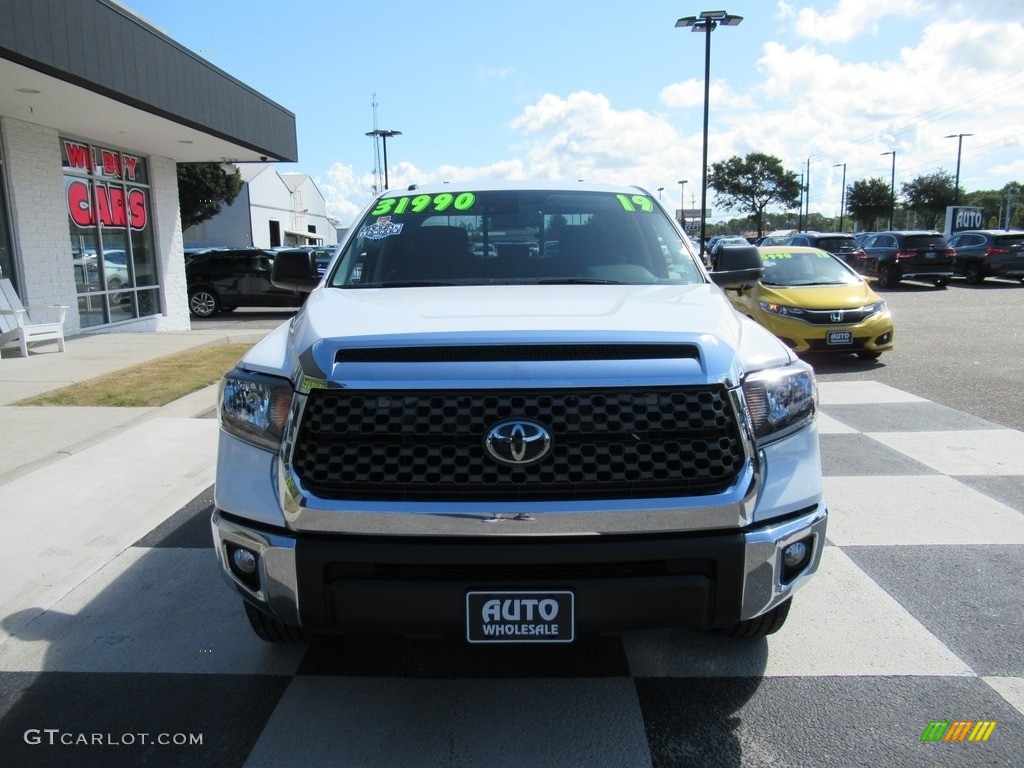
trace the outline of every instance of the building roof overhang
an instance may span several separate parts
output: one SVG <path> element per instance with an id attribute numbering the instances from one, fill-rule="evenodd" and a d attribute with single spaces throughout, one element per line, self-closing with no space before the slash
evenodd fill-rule
<path id="1" fill-rule="evenodd" d="M 14 0 L 0 0 L 0 18 L 10 18 L 12 23 L 0 26 L 0 115 L 52 128 L 62 133 L 181 162 L 220 161 L 251 162 L 297 160 L 295 115 L 180 45 L 129 10 L 109 0 L 64 0 L 58 3 L 19 3 Z M 98 40 L 120 41 L 120 45 L 95 45 Z"/>

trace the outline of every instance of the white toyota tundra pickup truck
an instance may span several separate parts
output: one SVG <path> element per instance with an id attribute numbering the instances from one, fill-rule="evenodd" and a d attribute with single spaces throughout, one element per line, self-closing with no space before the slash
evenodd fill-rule
<path id="1" fill-rule="evenodd" d="M 795 591 L 818 569 L 828 516 L 822 492 L 814 372 L 769 332 L 733 311 L 721 288 L 756 281 L 762 272 L 756 248 L 727 249 L 709 275 L 678 224 L 653 195 L 639 188 L 579 183 L 503 183 L 413 186 L 380 194 L 351 228 L 326 274 L 304 251 L 278 255 L 274 283 L 310 293 L 297 315 L 257 344 L 222 381 L 213 538 L 223 574 L 242 598 L 253 631 L 267 641 L 284 642 L 347 632 L 459 635 L 471 643 L 570 643 L 584 633 L 659 627 L 691 627 L 752 638 L 781 628 Z"/>

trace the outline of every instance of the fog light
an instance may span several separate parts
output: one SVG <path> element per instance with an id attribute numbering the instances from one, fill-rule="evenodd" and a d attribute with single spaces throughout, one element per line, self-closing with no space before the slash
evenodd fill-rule
<path id="1" fill-rule="evenodd" d="M 783 552 L 783 559 L 784 565 L 788 568 L 796 568 L 804 561 L 808 553 L 808 546 L 803 542 L 797 542 L 785 548 Z"/>
<path id="2" fill-rule="evenodd" d="M 233 563 L 236 570 L 242 575 L 250 575 L 256 572 L 257 559 L 255 553 L 243 548 L 236 548 L 233 554 Z"/>

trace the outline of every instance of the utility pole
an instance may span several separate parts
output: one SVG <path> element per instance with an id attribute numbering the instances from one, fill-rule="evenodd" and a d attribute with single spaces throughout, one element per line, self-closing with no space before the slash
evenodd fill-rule
<path id="1" fill-rule="evenodd" d="M 806 222 L 808 229 L 810 226 L 810 216 L 809 199 L 810 195 L 809 191 L 810 187 L 810 156 L 807 160 L 806 177 Z"/>

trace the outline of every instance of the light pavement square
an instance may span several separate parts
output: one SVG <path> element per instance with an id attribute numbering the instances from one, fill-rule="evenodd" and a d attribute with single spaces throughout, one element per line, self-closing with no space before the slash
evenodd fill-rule
<path id="1" fill-rule="evenodd" d="M 1024 679 L 1012 677 L 984 677 L 983 680 L 995 690 L 1009 703 L 1024 715 Z"/>
<path id="2" fill-rule="evenodd" d="M 921 402 L 929 402 L 925 399 L 917 396 L 875 381 L 854 381 L 852 382 L 818 382 L 819 401 L 822 406 L 846 404 L 871 404 Z"/>
<path id="3" fill-rule="evenodd" d="M 1009 429 L 919 432 L 869 433 L 869 437 L 949 476 L 992 475 L 1024 475 L 1024 433 Z"/>
<path id="4" fill-rule="evenodd" d="M 156 419 L 132 427 L 112 438 L 3 485 L 3 504 L 0 508 L 0 541 L 17 541 L 19 546 L 10 548 L 3 559 L 3 588 L 0 592 L 0 616 L 8 616 L 33 608 L 46 608 L 165 519 L 169 510 L 178 509 L 214 481 L 217 422 L 209 419 Z M 9 620 L 0 628 L 0 639 L 17 628 Z"/>
<path id="5" fill-rule="evenodd" d="M 947 476 L 939 475 L 912 476 L 824 477 L 825 497 L 829 504 L 828 540 L 839 546 L 866 545 L 913 545 L 1024 544 L 1024 515 Z"/>
<path id="6" fill-rule="evenodd" d="M 765 641 L 729 640 L 710 634 L 663 631 L 627 634 L 624 638 L 632 675 L 639 677 L 767 676 L 972 675 L 972 670 L 836 547 L 826 547 L 818 574 L 794 596 L 792 609 L 784 627 Z"/>
<path id="7" fill-rule="evenodd" d="M 20 671 L 290 675 L 295 672 L 305 652 L 305 645 L 277 647 L 260 640 L 250 631 L 242 609 L 241 599 L 224 584 L 211 549 L 130 548 L 0 645 L 0 671 Z"/>
<path id="8" fill-rule="evenodd" d="M 842 423 L 819 410 L 816 417 L 819 434 L 855 434 L 857 430 Z"/>
<path id="9" fill-rule="evenodd" d="M 273 768 L 293 764 L 298 754 L 305 768 L 333 768 L 338 765 L 411 766 L 478 766 L 518 768 L 522 766 L 636 766 L 652 764 L 635 689 L 630 678 L 589 679 L 421 680 L 382 678 L 298 677 L 293 680 L 246 762 L 246 768 Z M 324 728 L 324 723 L 336 723 L 340 727 Z"/>

